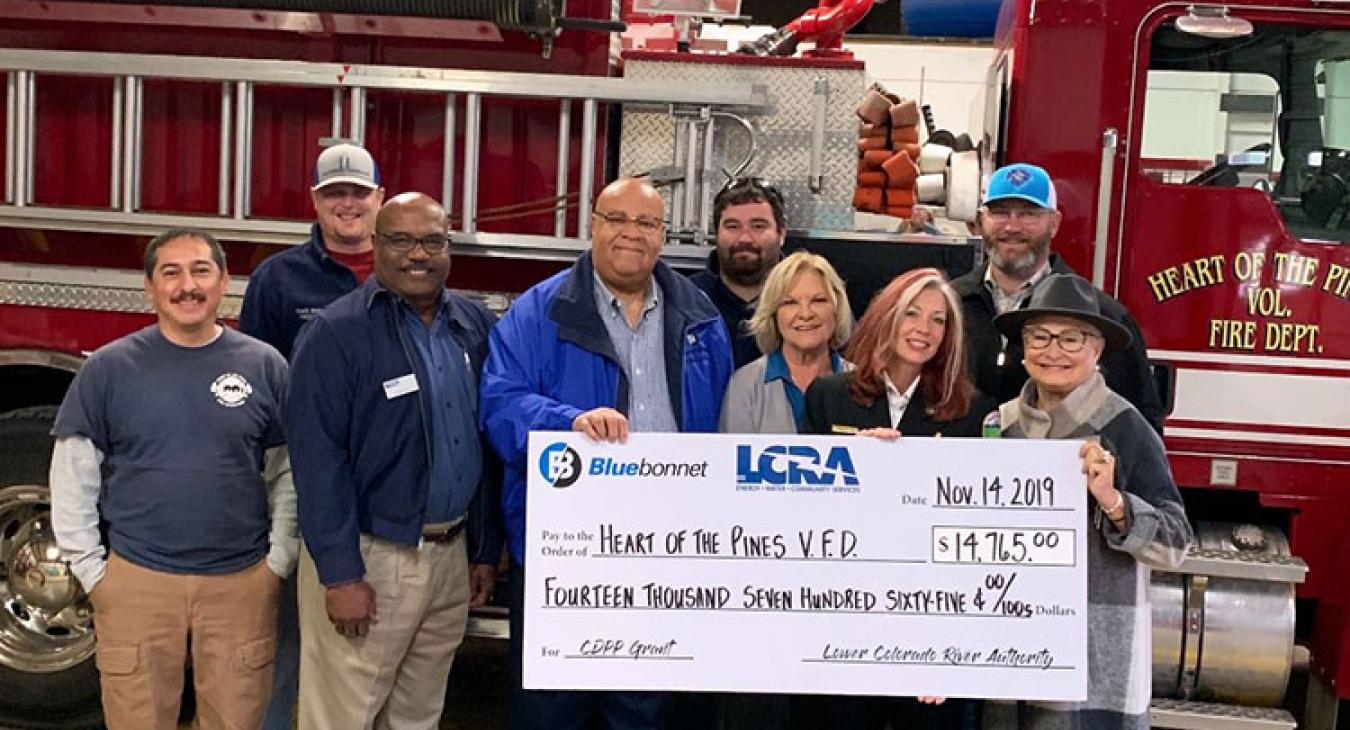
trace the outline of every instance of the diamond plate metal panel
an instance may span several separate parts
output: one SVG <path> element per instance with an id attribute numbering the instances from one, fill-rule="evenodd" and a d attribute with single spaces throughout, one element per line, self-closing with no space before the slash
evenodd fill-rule
<path id="1" fill-rule="evenodd" d="M 1156 698 L 1151 701 L 1150 716 L 1152 728 L 1170 728 L 1176 730 L 1292 730 L 1297 726 L 1292 714 L 1280 708 L 1257 708 L 1201 702 Z"/>
<path id="2" fill-rule="evenodd" d="M 26 281 L 0 281 L 0 304 L 66 309 L 145 314 L 155 314 L 143 290 Z M 237 318 L 242 306 L 242 296 L 228 295 L 223 298 L 219 313 L 220 318 Z"/>
<path id="3" fill-rule="evenodd" d="M 623 74 L 630 79 L 694 83 L 750 83 L 766 87 L 771 106 L 767 113 L 747 115 L 755 130 L 758 151 L 743 175 L 760 177 L 779 188 L 784 195 L 789 228 L 797 229 L 853 230 L 852 200 L 856 177 L 858 124 L 854 110 L 866 87 L 862 69 L 765 66 L 628 59 Z M 684 167 L 675 160 L 675 123 L 668 113 L 624 110 L 619 171 L 626 175 L 672 166 Z M 727 178 L 722 170 L 739 162 L 749 147 L 743 130 L 732 122 L 717 122 L 712 172 L 706 174 L 708 181 L 703 206 L 711 207 L 711 199 Z M 824 186 L 818 195 L 809 189 L 811 142 L 815 108 L 813 92 L 818 79 L 828 84 L 822 169 Z M 671 202 L 666 192 L 668 211 Z"/>

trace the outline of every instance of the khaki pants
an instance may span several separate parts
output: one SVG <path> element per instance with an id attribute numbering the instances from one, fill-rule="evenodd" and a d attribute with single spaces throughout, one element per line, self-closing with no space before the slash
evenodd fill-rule
<path id="1" fill-rule="evenodd" d="M 105 575 L 90 597 L 96 611 L 97 663 L 100 673 L 105 722 L 110 730 L 174 730 L 177 726 L 187 654 L 190 645 L 197 703 L 197 727 L 206 730 L 257 730 L 268 699 L 275 651 L 276 606 L 280 580 L 263 561 L 236 573 L 220 575 L 190 575 L 165 573 L 137 566 L 114 554 L 109 559 Z"/>
<path id="2" fill-rule="evenodd" d="M 319 582 L 315 566 L 307 550 L 302 551 L 299 573 L 299 606 L 301 633 L 299 724 L 300 730 L 338 730 L 353 729 L 434 730 L 438 726 L 452 662 L 466 630 L 470 592 L 466 542 L 463 533 L 450 543 L 407 546 L 362 534 L 360 548 L 366 571 L 365 579 L 375 592 L 377 617 L 365 638 L 347 639 L 336 632 L 327 615 L 324 586 Z"/>

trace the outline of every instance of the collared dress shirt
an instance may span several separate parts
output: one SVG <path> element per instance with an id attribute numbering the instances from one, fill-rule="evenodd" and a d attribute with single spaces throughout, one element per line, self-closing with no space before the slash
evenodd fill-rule
<path id="1" fill-rule="evenodd" d="M 598 311 L 630 385 L 630 405 L 628 417 L 631 430 L 639 432 L 676 432 L 680 430 L 674 415 L 667 384 L 664 344 L 664 301 L 659 285 L 652 279 L 637 326 L 629 326 L 623 304 L 596 274 L 594 289 Z"/>
<path id="2" fill-rule="evenodd" d="M 477 421 L 477 386 L 471 371 L 468 355 L 455 339 L 450 329 L 451 320 L 443 298 L 433 322 L 429 328 L 406 301 L 399 299 L 399 325 L 413 343 L 431 382 L 418 385 L 426 389 L 431 449 L 431 478 L 424 524 L 436 524 L 454 520 L 465 514 L 478 488 L 483 464 Z"/>
<path id="3" fill-rule="evenodd" d="M 902 394 L 887 374 L 883 371 L 883 378 L 890 418 L 893 427 L 898 429 L 902 418 L 914 394 L 920 379 L 916 377 Z"/>

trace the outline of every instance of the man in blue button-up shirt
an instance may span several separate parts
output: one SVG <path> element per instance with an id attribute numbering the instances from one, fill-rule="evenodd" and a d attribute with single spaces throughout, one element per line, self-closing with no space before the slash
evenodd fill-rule
<path id="1" fill-rule="evenodd" d="M 477 426 L 477 383 L 493 318 L 483 307 L 445 289 L 450 263 L 447 214 L 434 199 L 410 192 L 386 202 L 376 221 L 373 279 L 320 312 L 302 331 L 294 351 L 289 426 L 299 434 L 292 450 L 304 551 L 299 581 L 301 635 L 300 728 L 328 729 L 386 727 L 433 730 L 439 721 L 451 662 L 465 633 L 469 604 L 482 605 L 490 592 L 502 543 L 497 492 L 500 464 L 484 449 Z"/>

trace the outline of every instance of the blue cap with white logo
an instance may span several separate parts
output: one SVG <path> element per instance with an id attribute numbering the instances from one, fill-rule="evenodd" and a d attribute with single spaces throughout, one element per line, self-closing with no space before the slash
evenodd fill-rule
<path id="1" fill-rule="evenodd" d="M 1051 210 L 1057 209 L 1057 198 L 1055 188 L 1048 173 L 1039 166 L 1023 163 L 1017 163 L 997 169 L 990 177 L 983 202 L 987 204 L 994 201 L 1008 199 L 1020 199 Z"/>

